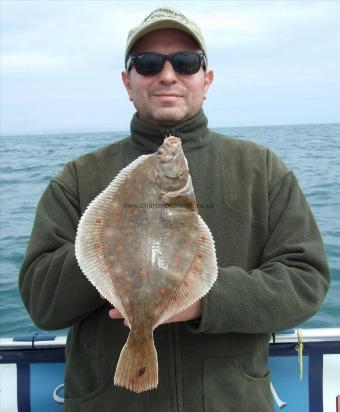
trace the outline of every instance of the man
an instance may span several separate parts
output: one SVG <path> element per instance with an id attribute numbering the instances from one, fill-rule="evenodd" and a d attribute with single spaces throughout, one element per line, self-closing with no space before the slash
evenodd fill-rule
<path id="1" fill-rule="evenodd" d="M 67 342 L 64 411 L 183 411 L 187 412 L 258 411 L 264 412 L 273 410 L 267 361 L 268 341 L 272 332 L 296 326 L 317 312 L 329 286 L 329 272 L 320 234 L 310 210 L 293 174 L 272 152 L 261 146 L 220 135 L 209 130 L 201 107 L 214 75 L 207 67 L 207 52 L 201 32 L 197 25 L 175 10 L 164 8 L 154 11 L 138 26 L 130 31 L 126 51 L 126 69 L 121 76 L 127 91 L 137 111 L 131 122 L 131 137 L 70 162 L 51 182 L 40 201 L 27 253 L 20 275 L 20 288 L 26 307 L 37 325 L 45 329 L 71 327 Z M 211 206 L 198 210 L 214 236 L 219 268 L 218 279 L 208 294 L 198 302 L 156 329 L 154 335 L 159 361 L 159 384 L 157 389 L 139 394 L 114 386 L 112 382 L 119 355 L 129 333 L 118 311 L 109 307 L 80 271 L 74 255 L 74 241 L 79 218 L 91 200 L 103 190 L 121 169 L 142 154 L 154 153 L 168 133 L 181 138 L 189 166 L 198 203 Z"/>

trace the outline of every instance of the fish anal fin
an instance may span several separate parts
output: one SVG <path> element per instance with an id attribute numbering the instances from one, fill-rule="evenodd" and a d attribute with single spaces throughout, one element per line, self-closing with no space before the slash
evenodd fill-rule
<path id="1" fill-rule="evenodd" d="M 155 328 L 176 314 L 186 309 L 208 293 L 216 280 L 218 271 L 214 241 L 211 233 L 208 227 L 200 216 L 198 216 L 199 234 L 199 239 L 192 263 L 183 279 L 179 284 L 176 290 L 170 299 L 167 306 L 154 327 Z"/>

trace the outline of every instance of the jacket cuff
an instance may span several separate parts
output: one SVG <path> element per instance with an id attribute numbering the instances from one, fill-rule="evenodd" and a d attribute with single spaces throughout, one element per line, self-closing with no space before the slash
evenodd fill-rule
<path id="1" fill-rule="evenodd" d="M 216 281 L 212 288 L 209 291 L 203 298 L 203 302 L 202 313 L 200 318 L 185 322 L 190 332 L 195 333 L 219 333 L 221 328 L 219 324 L 221 321 L 222 312 L 224 307 L 223 300 L 225 303 L 225 297 L 224 286 L 219 285 L 221 278 L 220 273 L 219 273 Z M 214 312 L 219 312 L 214 315 Z"/>

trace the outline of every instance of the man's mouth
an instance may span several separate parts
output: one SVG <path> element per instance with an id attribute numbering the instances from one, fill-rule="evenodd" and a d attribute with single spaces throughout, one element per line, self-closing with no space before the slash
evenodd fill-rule
<path id="1" fill-rule="evenodd" d="M 154 97 L 159 101 L 172 103 L 170 102 L 176 102 L 183 98 L 183 96 L 176 94 L 155 94 Z"/>
<path id="2" fill-rule="evenodd" d="M 160 97 L 182 97 L 181 95 L 172 93 L 158 93 L 160 94 L 156 94 L 153 96 Z"/>

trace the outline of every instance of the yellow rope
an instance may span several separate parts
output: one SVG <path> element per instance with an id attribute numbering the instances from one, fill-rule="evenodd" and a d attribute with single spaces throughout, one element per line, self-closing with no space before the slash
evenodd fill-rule
<path id="1" fill-rule="evenodd" d="M 299 365 L 300 377 L 300 381 L 302 381 L 303 377 L 303 338 L 302 331 L 300 328 L 298 331 L 298 344 L 296 348 L 298 352 Z"/>

